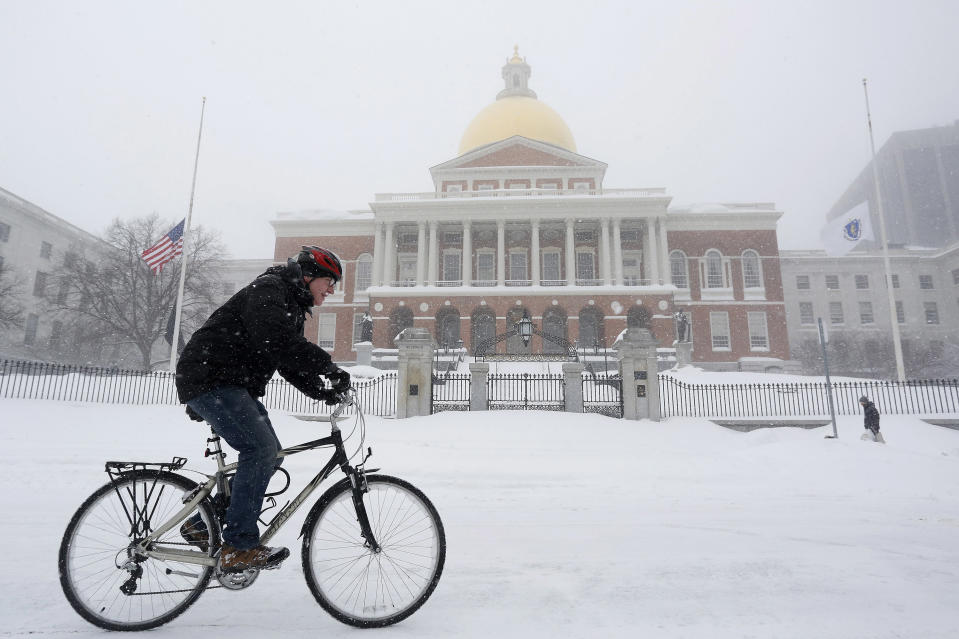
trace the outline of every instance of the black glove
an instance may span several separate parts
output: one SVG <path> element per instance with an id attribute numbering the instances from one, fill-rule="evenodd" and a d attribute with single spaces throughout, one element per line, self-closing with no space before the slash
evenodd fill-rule
<path id="1" fill-rule="evenodd" d="M 334 406 L 342 402 L 342 394 L 333 390 L 321 389 L 317 394 L 316 399 L 325 403 L 330 406 Z"/>
<path id="2" fill-rule="evenodd" d="M 333 391 L 338 394 L 346 393 L 350 387 L 351 378 L 349 373 L 338 367 L 325 374 L 331 385 Z"/>
<path id="3" fill-rule="evenodd" d="M 186 414 L 191 420 L 201 422 L 205 421 L 204 418 L 197 413 L 188 405 L 186 405 Z"/>

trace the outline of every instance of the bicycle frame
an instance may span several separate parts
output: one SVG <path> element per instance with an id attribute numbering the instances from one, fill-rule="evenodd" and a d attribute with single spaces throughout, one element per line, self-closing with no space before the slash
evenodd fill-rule
<path id="1" fill-rule="evenodd" d="M 351 482 L 353 490 L 353 498 L 363 535 L 373 550 L 378 551 L 379 547 L 372 532 L 362 501 L 362 493 L 366 491 L 365 481 L 360 481 L 365 471 L 361 468 L 362 463 L 356 467 L 351 466 L 345 450 L 341 432 L 336 422 L 339 415 L 349 404 L 342 404 L 329 416 L 318 416 L 317 421 L 329 421 L 332 427 L 330 436 L 282 449 L 277 455 L 278 459 L 302 452 L 326 446 L 334 446 L 334 452 L 331 458 L 297 496 L 277 513 L 261 536 L 260 543 L 265 545 L 296 512 L 322 482 L 330 476 L 336 468 L 340 467 Z M 209 566 L 216 566 L 217 558 L 198 551 L 171 548 L 158 544 L 156 540 L 186 518 L 201 502 L 212 494 L 217 485 L 226 485 L 226 475 L 236 470 L 238 463 L 224 464 L 218 436 L 209 440 L 215 443 L 213 452 L 219 469 L 212 475 L 207 475 L 208 480 L 194 491 L 191 497 L 179 511 L 136 545 L 134 552 L 150 558 Z"/>

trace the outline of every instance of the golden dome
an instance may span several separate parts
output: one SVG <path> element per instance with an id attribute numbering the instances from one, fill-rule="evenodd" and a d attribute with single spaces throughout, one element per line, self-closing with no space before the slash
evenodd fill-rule
<path id="1" fill-rule="evenodd" d="M 459 155 L 481 146 L 517 135 L 555 145 L 572 152 L 577 151 L 571 131 L 557 112 L 547 105 L 533 97 L 517 96 L 502 97 L 481 110 L 468 126 L 460 142 Z"/>

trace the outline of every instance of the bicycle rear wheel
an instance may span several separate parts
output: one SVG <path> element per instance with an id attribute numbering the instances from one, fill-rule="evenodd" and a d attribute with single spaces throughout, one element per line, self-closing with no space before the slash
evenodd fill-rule
<path id="1" fill-rule="evenodd" d="M 59 570 L 61 586 L 72 607 L 91 624 L 110 630 L 145 630 L 169 622 L 189 607 L 206 588 L 212 573 L 212 567 L 176 561 L 165 561 L 135 556 L 132 547 L 183 507 L 183 496 L 198 486 L 195 482 L 174 473 L 146 469 L 127 473 L 97 490 L 77 509 L 66 530 L 59 550 Z M 211 557 L 220 545 L 219 525 L 212 507 L 205 499 L 187 519 L 198 513 L 208 535 L 205 553 Z M 158 545 L 179 549 L 197 550 L 181 538 L 179 523 L 157 541 Z"/>
<path id="2" fill-rule="evenodd" d="M 445 560 L 446 545 L 444 528 L 435 507 L 421 491 L 401 479 L 384 475 L 368 475 L 367 480 L 369 488 L 363 499 L 371 527 L 382 551 L 375 553 L 365 545 L 352 498 L 352 488 L 346 480 L 330 488 L 312 509 L 305 523 L 302 558 L 305 577 L 312 593 L 322 607 L 341 622 L 358 627 L 379 627 L 393 624 L 411 615 L 429 598 L 439 581 Z"/>

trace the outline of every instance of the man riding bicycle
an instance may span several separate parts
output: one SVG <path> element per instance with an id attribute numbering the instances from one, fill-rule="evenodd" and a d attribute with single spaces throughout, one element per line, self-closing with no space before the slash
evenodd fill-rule
<path id="1" fill-rule="evenodd" d="M 238 465 L 232 484 L 219 562 L 220 569 L 225 572 L 275 568 L 290 555 L 288 548 L 261 546 L 257 522 L 269 481 L 279 461 L 276 456 L 281 447 L 260 397 L 265 394 L 266 385 L 276 372 L 309 397 L 334 403 L 350 388 L 350 375 L 335 365 L 327 352 L 303 336 L 304 315 L 322 304 L 343 276 L 342 262 L 332 251 L 314 246 L 306 246 L 284 266 L 273 266 L 217 309 L 187 343 L 176 369 L 176 385 L 180 401 L 187 405 L 187 413 L 194 419 L 207 421 L 216 433 L 238 452 Z M 180 530 L 185 540 L 203 549 L 208 542 L 208 534 L 200 520 L 188 520 Z M 321 376 L 329 381 L 333 390 L 327 390 Z"/>

